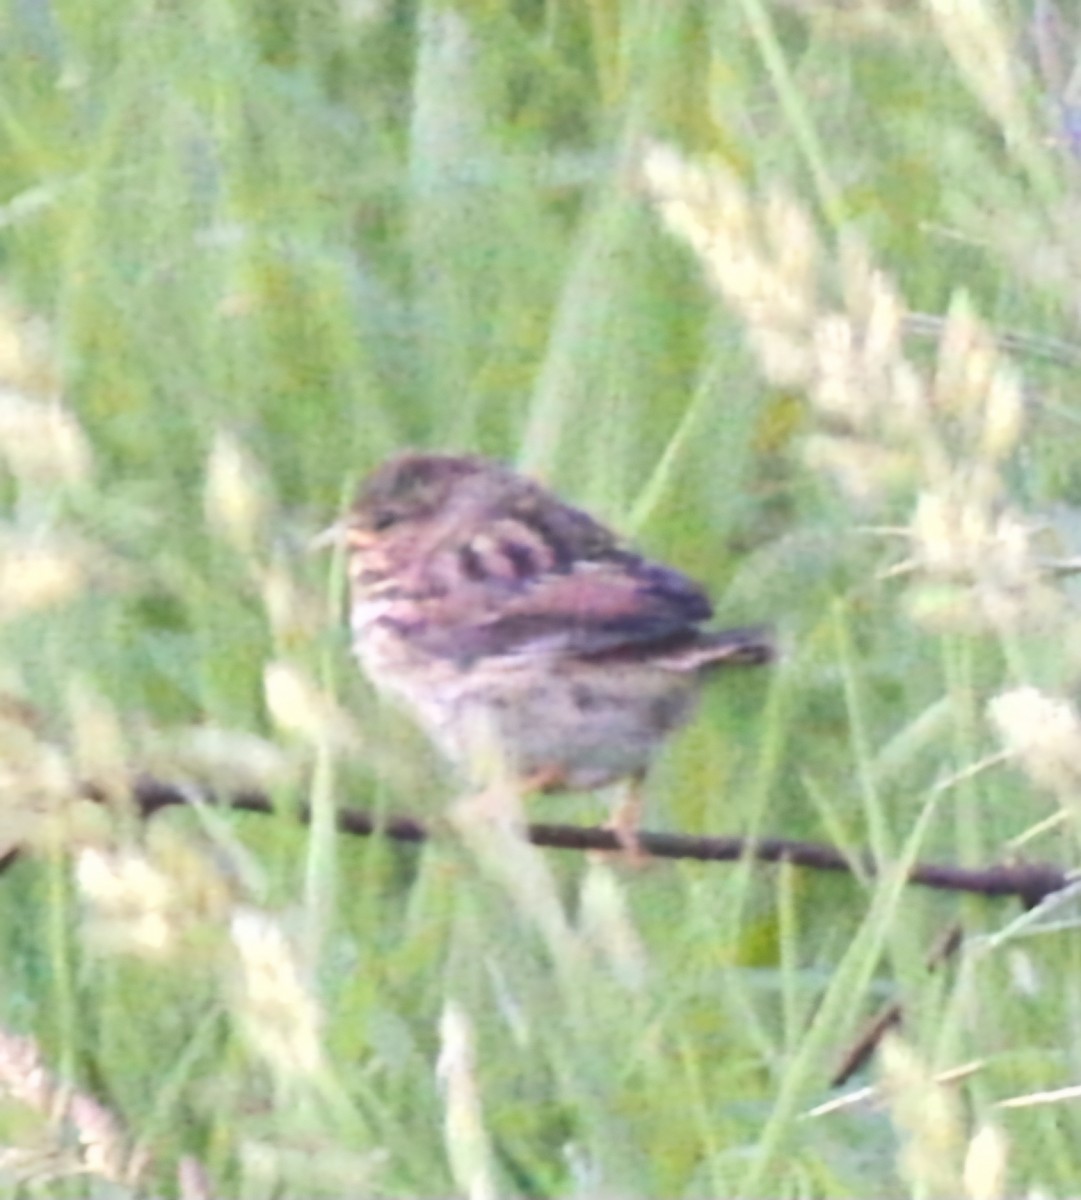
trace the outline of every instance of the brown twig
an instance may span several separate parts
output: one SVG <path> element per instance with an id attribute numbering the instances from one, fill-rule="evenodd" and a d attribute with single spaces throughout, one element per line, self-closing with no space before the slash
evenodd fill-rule
<path id="1" fill-rule="evenodd" d="M 782 862 L 822 871 L 875 874 L 874 864 L 869 858 L 857 863 L 834 848 L 820 843 L 774 838 L 713 837 L 642 831 L 637 836 L 644 853 L 655 858 L 709 862 L 738 861 L 747 857 L 762 862 Z M 1068 885 L 1068 873 L 1053 865 L 1036 863 L 996 864 L 978 869 L 935 863 L 917 863 L 908 874 L 910 883 L 937 889 L 972 893 L 992 897 L 1018 896 L 1029 906 Z M 612 829 L 543 823 L 529 825 L 524 834 L 536 846 L 577 851 L 618 851 L 622 848 Z M 377 818 L 364 810 L 343 809 L 337 817 L 340 831 L 355 836 L 379 835 L 405 843 L 422 843 L 434 835 L 428 825 L 409 817 Z M 133 784 L 133 795 L 143 815 L 149 816 L 163 808 L 189 803 L 190 790 L 158 779 L 141 777 Z M 242 791 L 225 796 L 225 805 L 241 811 L 269 813 L 274 807 L 268 795 L 255 791 Z M 300 817 L 306 821 L 309 814 L 302 808 Z"/>
<path id="2" fill-rule="evenodd" d="M 868 1060 L 887 1032 L 901 1023 L 904 1016 L 904 1008 L 901 1001 L 895 1000 L 884 1005 L 867 1023 L 842 1057 L 830 1080 L 830 1087 L 842 1087 Z M 925 958 L 928 971 L 934 970 L 954 956 L 963 944 L 963 930 L 959 923 L 953 922 L 945 929 Z"/>

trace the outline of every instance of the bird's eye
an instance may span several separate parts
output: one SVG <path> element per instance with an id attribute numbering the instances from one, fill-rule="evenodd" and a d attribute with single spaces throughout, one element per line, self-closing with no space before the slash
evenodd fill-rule
<path id="1" fill-rule="evenodd" d="M 379 532 L 384 531 L 398 522 L 400 518 L 399 514 L 389 509 L 384 509 L 377 512 L 373 515 L 371 523 L 374 531 Z"/>

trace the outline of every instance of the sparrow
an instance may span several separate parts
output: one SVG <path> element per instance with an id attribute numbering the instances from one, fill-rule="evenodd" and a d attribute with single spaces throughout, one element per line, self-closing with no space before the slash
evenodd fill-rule
<path id="1" fill-rule="evenodd" d="M 518 793 L 595 790 L 625 780 L 628 794 L 611 821 L 622 844 L 632 849 L 641 812 L 641 784 L 659 746 L 693 715 L 702 680 L 720 667 L 769 663 L 775 656 L 775 642 L 768 627 L 709 629 L 713 608 L 703 588 L 683 574 L 638 554 L 592 517 L 505 465 L 477 456 L 408 452 L 385 461 L 363 483 L 343 524 L 353 645 L 359 664 L 377 689 L 400 700 L 439 749 L 470 781 L 484 788 L 496 770 L 516 783 Z"/>

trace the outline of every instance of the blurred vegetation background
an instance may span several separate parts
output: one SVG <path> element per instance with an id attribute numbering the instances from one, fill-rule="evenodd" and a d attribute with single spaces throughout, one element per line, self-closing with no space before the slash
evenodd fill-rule
<path id="1" fill-rule="evenodd" d="M 904 888 L 903 869 L 917 858 L 977 865 L 1013 855 L 1076 863 L 1081 729 L 1070 699 L 1081 659 L 1073 570 L 1078 543 L 1078 310 L 1077 11 L 1045 1 L 559 0 L 0 0 L 0 809 L 5 845 L 25 850 L 0 878 L 0 1181 L 5 1195 L 362 1196 L 1063 1196 L 1077 1193 L 1081 1120 L 1069 1095 L 1007 1107 L 1077 1083 L 1081 950 L 1069 896 L 1044 911 Z M 775 621 L 787 650 L 777 671 L 723 681 L 651 778 L 649 828 L 818 839 L 877 858 L 879 875 L 826 878 L 782 866 L 655 864 L 639 873 L 517 845 L 468 847 L 447 831 L 424 849 L 334 837 L 337 805 L 440 819 L 455 785 L 407 721 L 377 703 L 349 659 L 340 561 L 310 548 L 370 467 L 403 446 L 482 452 L 516 462 L 710 588 L 722 622 Z M 816 1117 L 838 1057 L 869 1013 L 895 997 L 905 1004 L 903 1035 L 857 1083 L 878 1083 L 876 1099 Z M 192 786 L 192 810 L 136 821 L 126 786 L 140 772 Z M 274 795 L 274 817 L 233 815 L 196 798 L 243 785 Z M 538 819 L 597 822 L 604 810 L 595 797 L 538 801 Z M 945 923 L 959 917 L 966 937 L 953 966 L 929 972 L 924 957 Z M 808 246 L 795 294 L 781 267 Z M 960 1064 L 977 1064 L 959 1083 L 935 1078 Z M 110 803 L 80 800 L 87 779 Z"/>

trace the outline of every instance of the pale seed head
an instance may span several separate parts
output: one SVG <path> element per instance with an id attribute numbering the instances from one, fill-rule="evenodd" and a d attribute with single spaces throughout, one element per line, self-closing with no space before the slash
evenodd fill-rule
<path id="1" fill-rule="evenodd" d="M 1005 1195 L 1008 1169 L 1009 1143 L 1004 1133 L 998 1126 L 989 1123 L 981 1126 L 969 1142 L 963 1166 L 963 1179 L 966 1200 L 1002 1200 Z"/>
<path id="2" fill-rule="evenodd" d="M 204 496 L 204 506 L 209 525 L 235 548 L 244 553 L 251 553 L 261 536 L 268 515 L 267 484 L 262 468 L 248 451 L 237 439 L 226 433 L 219 433 L 216 437 L 208 460 Z"/>
<path id="3" fill-rule="evenodd" d="M 323 1020 L 319 1005 L 303 978 L 295 949 L 278 922 L 267 913 L 243 906 L 234 911 L 230 927 L 237 965 L 235 1007 L 252 1047 L 275 1073 L 287 1078 L 312 1078 L 325 1068 L 321 1035 Z"/>
<path id="4" fill-rule="evenodd" d="M 1006 749 L 1038 785 L 1062 796 L 1073 796 L 1081 787 L 1081 721 L 1073 705 L 1067 701 L 1050 697 L 1033 687 L 1025 686 L 1001 693 L 989 702 L 988 715 Z"/>

